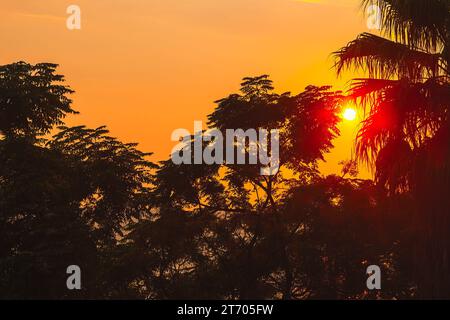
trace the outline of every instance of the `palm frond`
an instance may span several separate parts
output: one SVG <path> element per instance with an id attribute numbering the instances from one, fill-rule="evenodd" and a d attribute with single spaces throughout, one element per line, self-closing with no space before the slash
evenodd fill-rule
<path id="1" fill-rule="evenodd" d="M 350 92 L 350 97 L 363 106 L 368 117 L 363 121 L 357 137 L 356 153 L 359 159 L 374 167 L 378 154 L 389 143 L 394 140 L 403 140 L 413 149 L 420 148 L 429 138 L 434 136 L 449 120 L 447 111 L 450 106 L 450 83 L 447 77 L 435 77 L 420 83 L 403 80 L 360 79 L 356 82 Z"/>
<path id="2" fill-rule="evenodd" d="M 406 78 L 419 80 L 427 76 L 434 76 L 438 75 L 444 63 L 439 54 L 430 53 L 416 48 L 412 48 L 400 43 L 395 42 L 369 33 L 363 33 L 340 50 L 334 53 L 336 60 L 336 69 L 339 74 L 345 69 L 349 69 L 352 67 L 368 72 L 370 78 Z"/>
<path id="3" fill-rule="evenodd" d="M 450 1 L 446 0 L 363 0 L 363 6 L 376 5 L 380 8 L 382 18 L 381 27 L 387 37 L 391 37 L 400 42 L 409 46 L 432 50 L 439 50 L 443 48 L 448 41 L 449 37 L 450 9 Z"/>

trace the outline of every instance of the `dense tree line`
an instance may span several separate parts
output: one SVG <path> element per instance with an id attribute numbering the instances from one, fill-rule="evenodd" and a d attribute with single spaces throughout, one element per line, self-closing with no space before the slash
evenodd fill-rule
<path id="1" fill-rule="evenodd" d="M 340 92 L 331 92 L 329 87 L 309 87 L 298 95 L 274 93 L 271 81 L 265 76 L 244 79 L 241 91 L 218 101 L 215 110 L 209 115 L 209 126 L 224 130 L 228 128 L 280 128 L 280 171 L 273 176 L 261 176 L 257 165 L 176 165 L 170 160 L 155 164 L 148 160 L 150 155 L 137 150 L 136 145 L 123 143 L 109 136 L 106 128 L 89 129 L 82 126 L 68 128 L 62 125 L 64 116 L 75 111 L 71 109 L 70 88 L 63 85 L 63 77 L 55 73 L 56 64 L 31 65 L 20 61 L 0 69 L 1 108 L 0 223 L 2 238 L 0 249 L 0 290 L 2 298 L 276 298 L 284 299 L 376 297 L 366 289 L 366 265 L 374 264 L 382 265 L 386 276 L 381 297 L 410 296 L 413 285 L 401 266 L 404 262 L 402 234 L 409 210 L 407 197 L 388 198 L 385 191 L 371 182 L 352 178 L 352 170 L 323 178 L 317 170 L 317 163 L 332 147 L 332 139 L 338 135 L 338 112 L 344 98 Z M 79 265 L 82 271 L 82 291 L 69 291 L 66 287 L 66 267 L 71 264 Z M 390 211 L 388 203 L 393 201 L 401 210 Z M 53 137 L 48 135 L 58 125 Z"/>
<path id="2" fill-rule="evenodd" d="M 379 5 L 382 13 L 381 27 L 387 38 L 364 33 L 336 53 L 338 72 L 352 66 L 368 70 L 368 79 L 356 79 L 348 96 L 325 87 L 309 86 L 300 94 L 276 93 L 268 76 L 250 77 L 243 80 L 240 91 L 217 101 L 215 109 L 208 117 L 208 126 L 219 130 L 259 128 L 280 130 L 280 169 L 275 175 L 263 176 L 255 164 L 176 165 L 170 160 L 153 163 L 149 153 L 139 151 L 136 144 L 124 143 L 110 136 L 107 128 L 65 127 L 63 118 L 76 112 L 71 108 L 70 89 L 56 72 L 57 65 L 45 63 L 35 65 L 19 62 L 0 67 L 0 298 L 69 298 L 170 299 L 182 298 L 269 299 L 363 299 L 450 298 L 449 211 L 450 124 L 448 115 L 450 96 L 449 65 L 450 16 L 448 0 L 381 0 L 362 2 Z M 333 139 L 338 135 L 339 109 L 349 97 L 364 107 L 366 116 L 356 142 L 357 160 L 365 161 L 375 169 L 375 180 L 358 180 L 355 161 L 343 162 L 342 172 L 327 176 L 319 174 L 318 163 L 333 147 Z M 82 269 L 82 290 L 66 290 L 66 268 L 74 263 Z M 366 286 L 366 267 L 375 264 L 382 269 L 382 290 L 369 291 Z M 195 135 L 186 140 L 188 147 L 195 142 Z"/>

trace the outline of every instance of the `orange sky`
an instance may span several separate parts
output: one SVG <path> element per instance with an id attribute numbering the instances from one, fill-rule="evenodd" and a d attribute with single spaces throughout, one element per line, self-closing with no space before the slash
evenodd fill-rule
<path id="1" fill-rule="evenodd" d="M 0 40 L 3 45 L 0 54 L 0 65 L 21 60 L 33 63 L 42 62 L 54 62 L 60 64 L 59 72 L 65 75 L 68 83 L 75 90 L 74 107 L 82 114 L 68 118 L 68 125 L 84 124 L 94 127 L 106 124 L 113 135 L 127 142 L 139 142 L 141 150 L 154 152 L 153 161 L 167 158 L 174 144 L 169 138 L 175 128 L 186 128 L 193 131 L 193 120 L 204 120 L 214 107 L 213 101 L 238 90 L 241 77 L 270 74 L 278 92 L 290 91 L 296 94 L 309 84 L 320 85 L 331 84 L 342 90 L 352 75 L 336 78 L 330 53 L 341 47 L 360 33 L 367 31 L 365 20 L 359 9 L 359 0 L 77 0 L 31 0 L 11 1 L 3 0 L 0 9 Z M 350 158 L 356 123 L 343 122 L 341 126 L 343 135 L 335 141 L 336 149 L 327 157 L 328 163 L 321 166 L 323 173 L 336 172 L 338 161 Z M 71 3 L 80 6 L 82 14 L 82 29 L 71 31 L 66 28 L 66 9 Z"/>

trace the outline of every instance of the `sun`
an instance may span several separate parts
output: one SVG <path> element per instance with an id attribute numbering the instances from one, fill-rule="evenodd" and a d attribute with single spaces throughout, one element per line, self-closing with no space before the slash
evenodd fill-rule
<path id="1" fill-rule="evenodd" d="M 342 114 L 342 117 L 346 120 L 350 121 L 354 121 L 355 120 L 357 115 L 357 111 L 353 108 L 349 107 L 347 108 L 346 108 Z"/>

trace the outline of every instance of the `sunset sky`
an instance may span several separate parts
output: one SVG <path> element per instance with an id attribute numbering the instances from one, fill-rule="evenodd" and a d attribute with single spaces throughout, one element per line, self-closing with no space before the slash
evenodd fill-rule
<path id="1" fill-rule="evenodd" d="M 113 135 L 127 142 L 139 142 L 141 150 L 154 152 L 153 160 L 165 160 L 175 143 L 170 140 L 171 131 L 178 128 L 193 130 L 193 120 L 204 120 L 214 107 L 214 101 L 238 90 L 241 77 L 270 74 L 278 92 L 300 93 L 306 85 L 332 85 L 343 90 L 353 74 L 348 74 L 339 79 L 335 75 L 331 53 L 344 45 L 359 33 L 369 31 L 357 0 L 99 0 L 31 0 L 11 1 L 1 0 L 0 38 L 2 45 L 0 65 L 22 60 L 32 63 L 51 62 L 60 64 L 59 73 L 65 74 L 68 84 L 77 92 L 73 96 L 75 109 L 81 114 L 68 118 L 68 125 L 84 124 L 94 127 L 106 124 Z M 341 123 L 342 136 L 335 141 L 336 148 L 328 158 L 328 163 L 321 166 L 323 173 L 337 172 L 337 162 L 350 158 L 357 121 Z M 66 27 L 66 8 L 73 3 L 81 7 L 83 29 L 70 31 Z"/>

